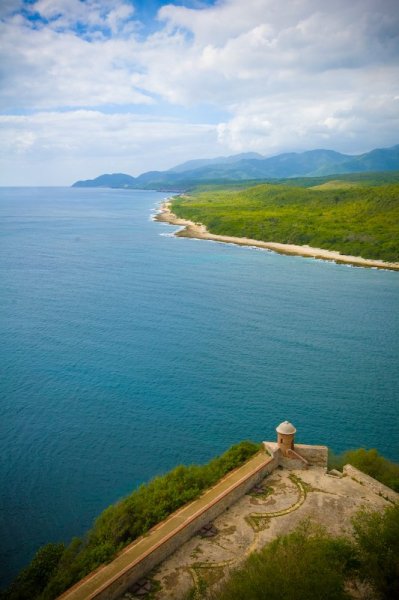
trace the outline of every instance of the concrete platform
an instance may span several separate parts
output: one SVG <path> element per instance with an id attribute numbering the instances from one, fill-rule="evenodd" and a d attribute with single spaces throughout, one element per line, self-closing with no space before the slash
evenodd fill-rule
<path id="1" fill-rule="evenodd" d="M 263 546 L 279 535 L 289 532 L 305 519 L 322 524 L 333 534 L 351 534 L 351 518 L 360 507 L 369 507 L 375 510 L 382 510 L 391 503 L 369 487 L 348 476 L 335 477 L 327 474 L 324 468 L 312 467 L 306 470 L 289 470 L 278 468 L 262 482 L 264 494 L 248 494 L 234 504 L 213 522 L 218 532 L 214 537 L 204 538 L 196 535 L 159 566 L 150 576 L 153 582 L 153 589 L 149 597 L 153 600 L 182 600 L 194 585 L 197 600 L 206 598 L 204 590 L 215 587 L 228 573 L 230 569 L 240 564 L 250 552 Z M 130 593 L 122 595 L 123 600 L 132 600 L 140 597 Z"/>

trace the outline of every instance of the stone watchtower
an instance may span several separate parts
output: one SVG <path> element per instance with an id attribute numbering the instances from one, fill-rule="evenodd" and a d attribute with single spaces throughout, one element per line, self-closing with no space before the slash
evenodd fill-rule
<path id="1" fill-rule="evenodd" d="M 302 469 L 311 466 L 315 466 L 327 468 L 328 452 L 328 448 L 324 446 L 307 445 L 294 443 L 294 437 L 297 430 L 291 422 L 285 421 L 276 427 L 277 437 L 277 442 L 263 442 L 266 450 L 272 458 L 276 466 L 280 466 L 287 469 Z"/>
<path id="2" fill-rule="evenodd" d="M 288 421 L 284 421 L 276 428 L 277 434 L 277 442 L 278 446 L 281 451 L 283 456 L 287 457 L 293 454 L 294 448 L 294 436 L 296 432 L 296 428 Z"/>

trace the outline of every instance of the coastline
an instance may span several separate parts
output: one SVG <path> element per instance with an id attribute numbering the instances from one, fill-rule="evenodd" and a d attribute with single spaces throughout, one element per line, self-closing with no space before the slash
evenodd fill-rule
<path id="1" fill-rule="evenodd" d="M 183 227 L 183 229 L 176 232 L 174 235 L 180 237 L 195 238 L 239 245 L 256 247 L 273 251 L 280 254 L 299 256 L 331 261 L 340 264 L 352 265 L 358 267 L 383 269 L 390 270 L 399 271 L 399 263 L 364 258 L 355 256 L 340 254 L 340 252 L 306 246 L 273 242 L 267 242 L 246 238 L 214 234 L 210 233 L 204 224 L 198 224 L 188 220 L 179 218 L 171 211 L 171 200 L 166 200 L 161 204 L 160 211 L 155 215 L 155 220 Z"/>

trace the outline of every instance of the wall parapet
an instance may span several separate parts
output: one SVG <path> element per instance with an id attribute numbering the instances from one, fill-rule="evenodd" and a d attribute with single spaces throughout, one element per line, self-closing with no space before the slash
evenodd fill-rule
<path id="1" fill-rule="evenodd" d="M 294 459 L 284 456 L 279 444 L 274 442 L 262 442 L 266 452 L 260 452 L 245 463 L 225 476 L 214 486 L 203 493 L 199 498 L 184 506 L 154 527 L 145 535 L 131 543 L 110 563 L 99 568 L 87 576 L 61 595 L 58 600 L 114 600 L 122 595 L 134 584 L 191 538 L 205 525 L 212 521 L 279 466 L 291 469 L 310 466 L 327 467 L 328 449 L 324 446 L 315 446 L 295 444 Z"/>
<path id="2" fill-rule="evenodd" d="M 327 468 L 328 462 L 328 446 L 316 445 L 295 444 L 295 451 L 301 455 L 310 465 L 314 466 Z"/>
<path id="3" fill-rule="evenodd" d="M 290 450 L 288 453 L 288 457 L 284 457 L 277 442 L 263 442 L 264 446 L 269 453 L 278 460 L 278 464 L 286 468 L 303 468 L 306 463 L 310 466 L 315 466 L 325 468 L 327 468 L 328 460 L 328 447 L 319 445 L 308 445 L 295 443 L 293 452 L 291 450 L 291 457 L 289 457 Z M 295 458 L 295 454 L 300 455 Z"/>
<path id="4" fill-rule="evenodd" d="M 153 528 L 145 535 L 128 546 L 109 564 L 99 568 L 61 595 L 58 600 L 113 600 L 119 597 L 135 583 L 197 533 L 203 526 L 212 521 L 270 473 L 278 466 L 278 458 L 261 452 L 241 466 L 230 473 L 196 500 L 178 510 L 164 521 Z"/>
<path id="5" fill-rule="evenodd" d="M 387 486 L 378 481 L 372 477 L 364 473 L 355 467 L 349 464 L 348 464 L 343 467 L 343 473 L 349 476 L 356 481 L 364 485 L 365 485 L 375 493 L 390 501 L 394 503 L 399 503 L 399 494 Z"/>

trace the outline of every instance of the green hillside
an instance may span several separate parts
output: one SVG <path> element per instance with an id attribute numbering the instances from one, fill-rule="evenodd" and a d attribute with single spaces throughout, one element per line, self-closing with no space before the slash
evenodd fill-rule
<path id="1" fill-rule="evenodd" d="M 259 240 L 312 246 L 366 258 L 399 262 L 399 184 L 370 185 L 362 181 L 349 184 L 350 179 L 345 178 L 343 182 L 318 179 L 309 180 L 314 186 L 304 187 L 281 184 L 262 184 L 245 190 L 211 189 L 204 191 L 199 190 L 190 195 L 173 198 L 172 209 L 177 216 L 205 224 L 211 233 L 249 238 Z"/>

